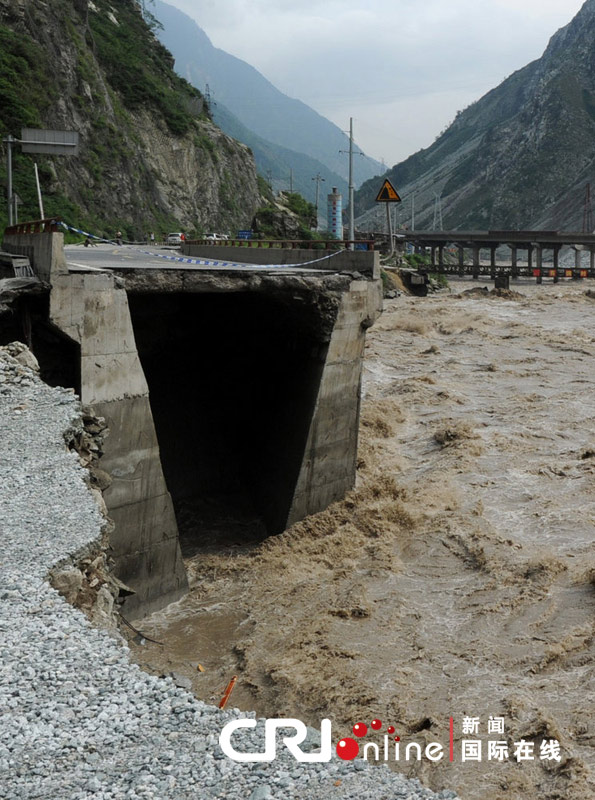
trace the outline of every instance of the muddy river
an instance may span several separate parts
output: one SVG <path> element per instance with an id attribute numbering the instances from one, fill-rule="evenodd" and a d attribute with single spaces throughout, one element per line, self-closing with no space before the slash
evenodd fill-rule
<path id="1" fill-rule="evenodd" d="M 394 725 L 403 742 L 442 742 L 447 753 L 452 717 L 455 760 L 399 762 L 398 769 L 435 789 L 455 788 L 465 800 L 586 800 L 595 796 L 595 554 L 595 296 L 588 296 L 589 282 L 534 285 L 520 282 L 504 297 L 472 290 L 473 282 L 451 282 L 451 291 L 424 298 L 401 297 L 387 302 L 383 316 L 368 333 L 357 484 L 345 500 L 259 545 L 190 554 L 186 561 L 193 590 L 184 600 L 138 623 L 144 632 L 164 645 L 131 643 L 136 660 L 147 669 L 190 677 L 196 696 L 217 703 L 232 675 L 239 675 L 230 704 L 270 717 L 292 716 L 317 727 L 322 716 L 333 719 L 333 731 L 350 736 L 353 724 L 378 718 Z M 542 740 L 560 741 L 560 760 L 539 758 Z M 482 742 L 481 760 L 461 757 L 463 739 Z M 510 757 L 488 760 L 488 740 L 504 741 Z M 528 741 L 535 758 L 514 758 L 515 742 Z M 490 716 L 497 734 L 487 732 Z"/>

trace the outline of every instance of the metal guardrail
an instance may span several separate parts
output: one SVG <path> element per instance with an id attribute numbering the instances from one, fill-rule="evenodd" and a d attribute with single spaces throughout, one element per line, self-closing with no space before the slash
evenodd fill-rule
<path id="1" fill-rule="evenodd" d="M 4 232 L 4 235 L 37 234 L 38 233 L 54 233 L 59 231 L 62 218 L 58 216 L 45 219 L 30 221 L 19 223 L 15 225 L 7 227 Z"/>
<path id="2" fill-rule="evenodd" d="M 549 249 L 556 247 L 579 245 L 595 247 L 595 234 L 590 233 L 540 230 L 472 231 L 457 230 L 453 231 L 399 231 L 398 240 L 422 246 L 436 246 L 450 244 L 467 247 L 516 246 L 520 249 L 526 249 L 528 245 L 539 246 Z"/>
<path id="3" fill-rule="evenodd" d="M 468 264 L 444 263 L 428 264 L 419 268 L 425 271 L 431 273 L 455 276 L 472 276 L 473 278 L 488 277 L 493 280 L 499 276 L 507 276 L 513 279 L 521 277 L 535 277 L 539 283 L 544 278 L 552 278 L 556 283 L 562 278 L 577 280 L 589 278 L 595 278 L 595 269 L 588 267 L 574 267 L 560 266 L 554 267 L 548 264 L 542 265 L 541 267 L 524 264 L 497 264 L 493 266 L 489 264 Z"/>
<path id="4" fill-rule="evenodd" d="M 374 251 L 374 240 L 340 240 L 336 239 L 326 240 L 274 240 L 252 239 L 192 239 L 188 239 L 183 243 L 187 245 L 227 246 L 234 247 L 292 249 L 320 250 L 351 249 L 364 249 L 368 251 Z"/>

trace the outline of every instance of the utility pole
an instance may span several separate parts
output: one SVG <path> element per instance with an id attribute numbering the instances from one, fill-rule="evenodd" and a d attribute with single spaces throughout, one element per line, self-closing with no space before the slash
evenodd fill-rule
<path id="1" fill-rule="evenodd" d="M 348 238 L 351 243 L 348 249 L 354 249 L 353 241 L 355 237 L 354 228 L 354 195 L 353 172 L 353 118 L 350 118 L 349 143 L 349 211 L 349 227 Z M 344 153 L 345 151 L 340 150 L 339 153 Z M 358 155 L 364 155 L 361 151 Z"/>
<path id="2" fill-rule="evenodd" d="M 583 233 L 593 233 L 593 216 L 591 200 L 591 187 L 590 183 L 587 183 L 585 193 L 583 213 Z"/>
<path id="3" fill-rule="evenodd" d="M 317 182 L 316 183 L 315 201 L 316 215 L 316 222 L 317 220 L 316 230 L 318 230 L 318 216 L 319 194 L 319 190 L 320 182 L 325 182 L 325 178 L 321 177 L 320 173 L 316 173 L 318 174 L 310 180 Z"/>
<path id="4" fill-rule="evenodd" d="M 289 185 L 289 189 L 290 193 L 293 193 L 293 170 L 294 169 L 290 168 Z"/>
<path id="5" fill-rule="evenodd" d="M 394 250 L 393 228 L 392 226 L 392 218 L 390 210 L 390 203 L 386 202 L 387 227 L 387 232 L 389 240 L 389 255 L 393 256 Z"/>
<path id="6" fill-rule="evenodd" d="M 18 226 L 18 206 L 23 204 L 23 202 L 17 193 L 14 193 L 14 224 Z"/>
<path id="7" fill-rule="evenodd" d="M 204 100 L 208 110 L 211 111 L 213 106 L 218 106 L 211 91 L 208 83 L 205 85 Z"/>
<path id="8" fill-rule="evenodd" d="M 433 229 L 443 230 L 442 212 L 441 203 L 441 196 L 436 193 L 435 195 L 434 214 L 433 225 Z"/>
<path id="9" fill-rule="evenodd" d="M 348 237 L 350 242 L 349 249 L 353 250 L 354 246 L 353 242 L 355 237 L 354 228 L 354 195 L 353 172 L 353 118 L 350 117 L 350 134 L 349 157 L 349 210 L 349 228 Z"/>
<path id="10" fill-rule="evenodd" d="M 4 140 L 7 146 L 7 192 L 8 214 L 8 223 L 9 227 L 14 224 L 13 213 L 13 197 L 12 174 L 12 147 L 15 139 L 9 134 Z"/>

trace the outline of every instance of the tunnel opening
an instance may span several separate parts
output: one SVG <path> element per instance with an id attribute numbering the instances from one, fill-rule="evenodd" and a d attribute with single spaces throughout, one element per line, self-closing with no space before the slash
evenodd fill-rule
<path id="1" fill-rule="evenodd" d="M 174 504 L 183 552 L 188 557 L 202 550 L 251 545 L 285 529 L 303 457 L 328 345 L 293 306 L 268 295 L 248 292 L 229 293 L 130 294 L 129 303 L 138 352 L 146 376 L 165 478 Z"/>

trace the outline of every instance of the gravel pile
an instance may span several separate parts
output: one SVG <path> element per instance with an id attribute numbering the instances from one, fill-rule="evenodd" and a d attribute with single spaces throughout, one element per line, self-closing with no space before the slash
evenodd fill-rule
<path id="1" fill-rule="evenodd" d="M 298 798 L 308 800 L 362 797 L 381 799 L 456 798 L 453 792 L 434 793 L 383 768 L 369 768 L 362 761 L 343 762 L 336 759 L 324 764 L 300 764 L 282 747 L 273 763 L 238 764 L 225 757 L 218 745 L 219 731 L 228 720 L 251 715 L 232 710 L 222 712 L 198 701 L 171 681 L 146 674 L 129 662 L 127 647 L 118 637 L 92 627 L 84 615 L 70 606 L 45 580 L 50 567 L 99 540 L 103 519 L 86 484 L 77 455 L 66 449 L 64 435 L 80 418 L 80 405 L 71 390 L 47 388 L 27 365 L 31 354 L 13 345 L 0 349 L 0 524 L 2 548 L 0 561 L 0 795 L 4 800 L 153 798 L 157 800 L 220 798 L 255 800 Z M 242 748 L 262 751 L 261 726 L 242 737 Z"/>

